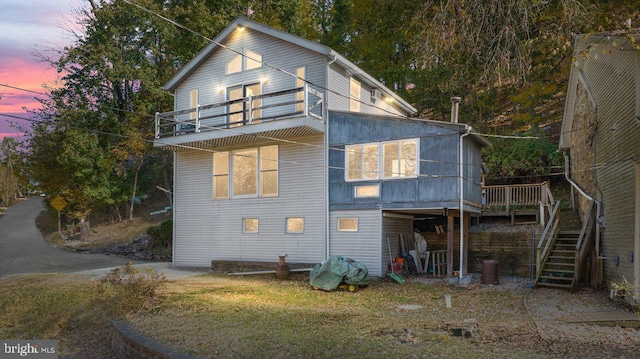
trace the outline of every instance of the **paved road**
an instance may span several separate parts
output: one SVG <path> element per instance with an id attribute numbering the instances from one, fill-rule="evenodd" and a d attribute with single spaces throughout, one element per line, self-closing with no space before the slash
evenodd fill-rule
<path id="1" fill-rule="evenodd" d="M 76 272 L 80 271 L 121 266 L 131 260 L 123 257 L 94 254 L 83 254 L 69 252 L 52 247 L 44 238 L 35 225 L 35 219 L 43 208 L 43 200 L 39 197 L 34 197 L 25 201 L 21 201 L 8 209 L 4 216 L 0 217 L 0 278 L 21 274 L 40 272 Z"/>

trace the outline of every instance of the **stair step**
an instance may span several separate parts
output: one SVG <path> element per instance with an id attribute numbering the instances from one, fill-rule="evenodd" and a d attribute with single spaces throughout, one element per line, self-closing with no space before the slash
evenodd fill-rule
<path id="1" fill-rule="evenodd" d="M 571 287 L 571 285 L 570 284 L 566 284 L 548 283 L 540 282 L 535 285 L 539 286 L 554 287 L 561 288 L 565 288 L 570 289 Z"/>
<path id="2" fill-rule="evenodd" d="M 574 263 L 558 262 L 547 262 L 547 266 L 569 266 L 574 267 L 575 265 Z"/>
<path id="3" fill-rule="evenodd" d="M 558 233 L 559 236 L 565 235 L 570 236 L 579 236 L 581 232 L 581 229 L 572 229 L 570 230 L 560 230 Z"/>
<path id="4" fill-rule="evenodd" d="M 558 281 L 565 281 L 563 282 L 569 281 L 569 282 L 573 281 L 574 278 L 572 277 L 565 277 L 547 276 L 540 276 L 540 279 L 544 279 Z"/>
<path id="5" fill-rule="evenodd" d="M 576 231 L 570 230 L 572 231 L 560 232 L 558 234 L 558 238 L 570 239 L 577 238 L 575 239 L 579 238 L 580 233 L 579 232 L 580 231 Z M 579 233 L 572 233 L 574 232 L 578 232 Z"/>
<path id="6" fill-rule="evenodd" d="M 572 250 L 566 249 L 555 249 L 555 248 L 551 250 L 551 253 L 564 254 L 575 254 L 575 250 L 571 249 Z"/>
<path id="7" fill-rule="evenodd" d="M 543 271 L 544 272 L 561 273 L 572 274 L 575 272 L 572 270 L 558 269 L 548 268 L 544 268 Z"/>
<path id="8" fill-rule="evenodd" d="M 552 259 L 570 260 L 575 260 L 575 256 L 557 256 L 551 255 L 547 258 Z"/>

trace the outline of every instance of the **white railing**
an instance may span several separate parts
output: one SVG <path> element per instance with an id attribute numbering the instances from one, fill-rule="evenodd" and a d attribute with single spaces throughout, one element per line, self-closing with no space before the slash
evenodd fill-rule
<path id="1" fill-rule="evenodd" d="M 323 94 L 306 85 L 302 87 L 245 97 L 213 104 L 199 105 L 193 108 L 162 113 L 156 113 L 155 120 L 155 139 L 171 136 L 225 129 L 301 116 L 310 117 L 323 122 Z"/>
<path id="2" fill-rule="evenodd" d="M 537 184 L 501 185 L 484 186 L 484 191 L 485 199 L 484 208 L 504 208 L 505 212 L 509 213 L 511 209 L 519 207 L 538 207 L 540 203 L 549 204 L 549 182 L 545 182 Z"/>

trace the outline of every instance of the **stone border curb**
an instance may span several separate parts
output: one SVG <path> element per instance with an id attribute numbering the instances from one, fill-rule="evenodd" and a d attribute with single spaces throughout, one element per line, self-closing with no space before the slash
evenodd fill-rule
<path id="1" fill-rule="evenodd" d="M 192 356 L 165 345 L 159 343 L 147 338 L 132 327 L 129 323 L 122 319 L 115 319 L 111 321 L 112 326 L 111 331 L 111 349 L 118 359 L 197 359 Z"/>

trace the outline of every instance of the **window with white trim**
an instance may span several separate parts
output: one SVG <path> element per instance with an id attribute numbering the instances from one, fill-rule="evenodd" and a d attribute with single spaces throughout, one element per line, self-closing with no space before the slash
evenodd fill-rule
<path id="1" fill-rule="evenodd" d="M 192 89 L 190 92 L 190 108 L 196 108 L 198 104 L 198 89 Z M 190 119 L 194 120 L 195 118 L 196 120 L 196 112 L 194 111 L 192 112 L 190 112 Z"/>
<path id="2" fill-rule="evenodd" d="M 277 196 L 278 194 L 278 145 L 260 147 L 260 196 L 262 197 Z"/>
<path id="3" fill-rule="evenodd" d="M 225 74 L 231 74 L 263 67 L 262 66 L 262 55 L 247 49 L 243 49 L 243 54 L 238 54 L 231 58 L 225 65 Z"/>
<path id="4" fill-rule="evenodd" d="M 305 83 L 306 73 L 306 67 L 295 68 L 295 73 L 296 77 L 295 82 L 295 88 L 303 87 Z M 296 93 L 296 112 L 304 112 L 304 102 L 303 104 L 304 96 L 304 91 L 300 91 Z"/>
<path id="5" fill-rule="evenodd" d="M 382 160 L 383 164 L 383 178 L 416 177 L 418 173 L 418 167 L 417 154 L 418 148 L 417 143 L 417 139 L 411 139 L 407 140 L 387 142 L 382 142 L 383 152 Z"/>
<path id="6" fill-rule="evenodd" d="M 347 217 L 340 218 L 340 216 L 337 220 L 337 231 L 340 232 L 357 232 L 358 230 L 358 218 L 356 217 L 351 218 Z"/>
<path id="7" fill-rule="evenodd" d="M 243 218 L 243 233 L 258 233 L 259 225 L 259 219 L 257 218 Z"/>
<path id="8" fill-rule="evenodd" d="M 214 199 L 219 199 L 255 197 L 273 197 L 278 195 L 278 145 L 238 150 L 230 152 L 218 152 L 213 155 L 213 187 Z"/>
<path id="9" fill-rule="evenodd" d="M 370 180 L 379 178 L 379 143 L 371 143 L 367 144 L 350 145 L 346 147 L 347 157 L 347 180 Z"/>
<path id="10" fill-rule="evenodd" d="M 303 233 L 304 231 L 304 218 L 302 217 L 289 217 L 287 218 L 286 219 L 286 233 Z"/>
<path id="11" fill-rule="evenodd" d="M 357 112 L 361 111 L 360 110 L 361 87 L 361 83 L 354 78 L 352 76 L 350 79 L 350 111 Z"/>
<path id="12" fill-rule="evenodd" d="M 213 187 L 214 199 L 227 199 L 229 196 L 229 152 L 218 152 L 213 154 Z"/>
<path id="13" fill-rule="evenodd" d="M 375 184 L 377 185 L 371 185 L 355 186 L 355 196 L 356 198 L 367 197 L 379 197 L 379 185 Z"/>
<path id="14" fill-rule="evenodd" d="M 418 138 L 404 140 L 375 143 L 369 143 L 353 145 L 349 145 L 345 147 L 345 177 L 347 181 L 357 181 L 376 180 L 380 178 L 393 178 L 414 177 L 418 176 Z"/>

